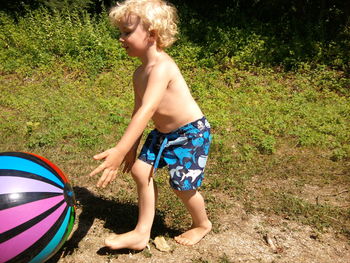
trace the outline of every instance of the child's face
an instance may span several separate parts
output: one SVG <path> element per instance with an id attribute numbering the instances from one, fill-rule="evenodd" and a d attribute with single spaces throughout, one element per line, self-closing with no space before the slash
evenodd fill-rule
<path id="1" fill-rule="evenodd" d="M 134 15 L 130 15 L 124 18 L 118 26 L 121 33 L 119 40 L 122 44 L 129 56 L 136 57 L 140 57 L 144 55 L 149 45 L 149 32 L 144 27 L 141 22 L 140 18 Z"/>

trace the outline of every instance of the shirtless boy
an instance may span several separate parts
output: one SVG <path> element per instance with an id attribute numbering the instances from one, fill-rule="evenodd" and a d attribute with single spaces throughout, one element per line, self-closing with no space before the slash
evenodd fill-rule
<path id="1" fill-rule="evenodd" d="M 189 230 L 175 238 L 176 242 L 183 245 L 193 245 L 199 242 L 211 229 L 212 225 L 207 216 L 204 199 L 198 190 L 202 182 L 211 139 L 210 126 L 198 105 L 193 98 L 187 85 L 175 62 L 164 50 L 174 42 L 177 31 L 177 18 L 176 9 L 171 5 L 161 0 L 126 0 L 112 9 L 110 13 L 110 17 L 113 24 L 119 27 L 121 35 L 119 40 L 129 56 L 140 58 L 141 64 L 135 71 L 133 76 L 134 94 L 134 108 L 131 120 L 121 139 L 114 147 L 94 156 L 95 160 L 105 160 L 90 175 L 102 174 L 97 183 L 97 187 L 105 187 L 116 178 L 119 167 L 124 163 L 124 172 L 130 172 L 137 186 L 139 211 L 138 222 L 134 230 L 120 235 L 113 234 L 105 239 L 105 245 L 112 249 L 118 249 L 127 248 L 137 250 L 145 249 L 149 241 L 154 218 L 157 195 L 157 188 L 153 178 L 157 169 L 168 166 L 170 185 L 175 193 L 182 201 L 192 218 L 192 225 Z M 139 143 L 144 130 L 151 119 L 155 125 L 154 129 L 148 136 L 137 159 L 136 154 Z"/>

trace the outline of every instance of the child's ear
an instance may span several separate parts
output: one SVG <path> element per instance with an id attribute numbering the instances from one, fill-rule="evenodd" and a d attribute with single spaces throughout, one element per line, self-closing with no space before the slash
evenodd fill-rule
<path id="1" fill-rule="evenodd" d="M 156 41 L 157 36 L 156 31 L 157 30 L 150 30 L 149 33 L 150 40 L 155 41 Z"/>

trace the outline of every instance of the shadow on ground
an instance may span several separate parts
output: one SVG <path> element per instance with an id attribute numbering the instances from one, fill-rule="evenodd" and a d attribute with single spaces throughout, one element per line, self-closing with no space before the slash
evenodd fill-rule
<path id="1" fill-rule="evenodd" d="M 104 227 L 118 234 L 124 233 L 133 229 L 137 223 L 138 211 L 137 205 L 133 203 L 121 203 L 117 201 L 103 198 L 95 195 L 84 187 L 74 187 L 74 192 L 76 197 L 78 209 L 81 209 L 82 211 L 76 220 L 77 227 L 70 238 L 54 256 L 47 262 L 52 263 L 58 262 L 59 259 L 73 253 L 79 246 L 79 242 L 86 236 L 93 224 L 95 219 L 97 218 L 105 222 Z M 151 238 L 161 235 L 175 236 L 180 234 L 180 232 L 176 230 L 168 228 L 165 224 L 163 215 L 157 210 L 152 230 Z M 102 246 L 96 253 L 100 255 L 115 254 L 123 254 L 130 253 L 130 250 L 126 249 L 114 251 Z"/>

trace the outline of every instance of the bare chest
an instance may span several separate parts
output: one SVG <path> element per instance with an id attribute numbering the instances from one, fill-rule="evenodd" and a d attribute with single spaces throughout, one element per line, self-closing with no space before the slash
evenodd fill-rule
<path id="1" fill-rule="evenodd" d="M 148 77 L 146 76 L 142 78 L 140 78 L 134 81 L 134 89 L 136 97 L 138 100 L 142 100 L 146 91 L 147 85 L 147 83 Z"/>

